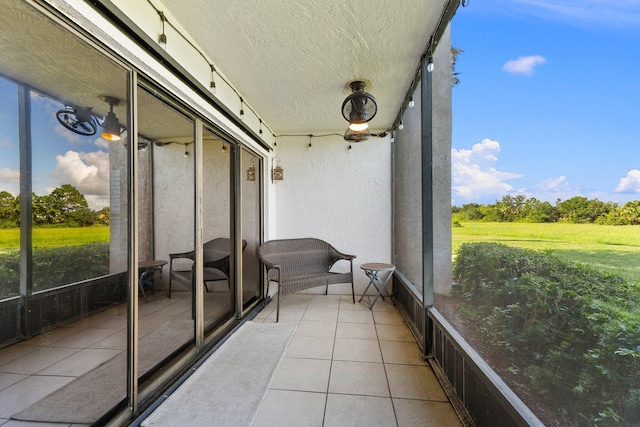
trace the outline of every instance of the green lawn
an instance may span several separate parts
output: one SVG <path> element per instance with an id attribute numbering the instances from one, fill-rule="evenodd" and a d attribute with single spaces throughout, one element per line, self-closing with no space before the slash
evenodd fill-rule
<path id="1" fill-rule="evenodd" d="M 546 251 L 568 260 L 590 264 L 599 269 L 621 275 L 629 280 L 640 283 L 640 226 L 608 226 L 588 224 L 548 224 L 464 222 L 461 227 L 453 227 L 453 248 L 454 254 L 463 242 L 494 241 L 508 245 Z M 34 228 L 33 233 L 34 247 L 68 246 L 98 242 L 109 242 L 109 227 L 84 227 L 82 228 Z M 19 229 L 0 229 L 0 253 L 19 248 Z"/>
<path id="2" fill-rule="evenodd" d="M 82 227 L 78 228 L 33 228 L 33 247 L 40 247 L 69 246 L 91 243 L 104 242 L 109 242 L 110 235 L 109 231 L 109 227 Z M 10 250 L 14 250 L 20 248 L 20 230 L 16 228 L 14 229 L 0 229 L 0 253 Z"/>
<path id="3" fill-rule="evenodd" d="M 453 249 L 454 255 L 462 243 L 469 242 L 494 241 L 507 245 L 545 251 L 570 261 L 585 263 L 601 270 L 617 274 L 635 283 L 640 283 L 640 226 L 609 226 L 589 224 L 572 224 L 556 223 L 550 224 L 463 222 L 461 227 L 453 227 Z"/>

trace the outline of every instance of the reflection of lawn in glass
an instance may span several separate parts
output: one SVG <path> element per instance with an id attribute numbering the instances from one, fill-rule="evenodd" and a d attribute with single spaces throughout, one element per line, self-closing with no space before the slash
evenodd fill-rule
<path id="1" fill-rule="evenodd" d="M 33 230 L 33 291 L 39 291 L 109 274 L 109 227 L 86 227 L 82 228 L 37 228 Z M 0 233 L 0 299 L 18 295 L 20 264 L 19 238 L 20 234 L 20 229 L 2 229 Z"/>
<path id="2" fill-rule="evenodd" d="M 601 270 L 619 275 L 632 282 L 640 283 L 640 226 L 611 226 L 591 224 L 577 224 L 555 223 L 550 224 L 528 223 L 463 222 L 461 227 L 453 227 L 453 250 L 454 256 L 461 243 L 493 241 L 512 246 L 544 251 L 570 261 L 584 263 Z"/>
<path id="3" fill-rule="evenodd" d="M 98 226 L 94 227 L 64 228 L 33 228 L 33 247 L 66 246 L 102 242 L 109 242 L 109 227 L 105 226 Z M 0 229 L 0 253 L 9 249 L 18 249 L 20 246 L 20 228 L 14 228 L 12 229 Z"/>

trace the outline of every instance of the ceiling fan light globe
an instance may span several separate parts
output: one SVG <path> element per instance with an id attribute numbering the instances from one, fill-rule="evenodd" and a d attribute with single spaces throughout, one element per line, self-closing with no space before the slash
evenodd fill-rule
<path id="1" fill-rule="evenodd" d="M 118 141 L 121 139 L 120 132 L 120 126 L 118 120 L 114 112 L 109 112 L 105 118 L 102 126 L 103 128 L 101 135 L 101 137 L 107 140 L 112 141 Z"/>
<path id="2" fill-rule="evenodd" d="M 366 122 L 364 123 L 350 123 L 349 128 L 351 130 L 357 132 L 361 132 L 367 129 L 368 129 L 368 123 Z"/>

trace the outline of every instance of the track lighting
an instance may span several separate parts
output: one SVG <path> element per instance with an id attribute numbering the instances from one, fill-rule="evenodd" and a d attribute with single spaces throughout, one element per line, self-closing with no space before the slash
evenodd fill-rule
<path id="1" fill-rule="evenodd" d="M 213 64 L 208 64 L 210 65 L 211 75 L 210 88 L 212 93 L 215 94 L 216 92 L 216 85 L 214 77 L 214 73 L 216 72 L 215 67 Z"/>
<path id="2" fill-rule="evenodd" d="M 434 71 L 434 65 L 433 58 L 431 55 L 428 59 L 427 71 L 430 73 Z"/>
<path id="3" fill-rule="evenodd" d="M 240 94 L 223 75 L 219 73 L 212 62 L 210 62 L 204 52 L 199 49 L 186 38 L 184 34 L 178 31 L 172 33 L 182 38 L 182 41 L 190 45 L 192 49 L 194 49 L 204 60 L 210 68 L 211 73 L 210 86 L 210 90 L 211 94 L 216 95 L 217 87 L 217 83 L 223 82 L 223 89 L 228 89 L 234 92 L 236 96 L 240 99 L 240 107 L 238 117 L 244 121 L 245 117 L 244 102 Z M 158 37 L 158 43 L 162 45 L 166 49 L 167 37 L 165 30 L 166 24 L 175 29 L 174 25 L 169 20 L 166 14 L 155 6 L 149 1 L 147 1 L 157 14 L 161 22 L 161 33 Z M 257 113 L 249 105 L 248 107 L 253 116 L 257 117 Z M 261 125 L 259 133 L 261 136 L 264 132 Z M 268 125 L 266 130 L 270 130 Z M 82 124 L 80 127 L 85 128 Z M 85 130 L 81 128 L 81 132 Z M 278 145 L 274 142 L 274 146 Z M 271 131 L 272 136 L 276 136 L 272 133 Z"/>
<path id="4" fill-rule="evenodd" d="M 167 38 L 165 32 L 165 23 L 167 19 L 163 12 L 159 11 L 158 13 L 160 17 L 162 24 L 162 32 L 159 36 L 158 42 L 162 44 L 166 44 L 167 42 Z"/>

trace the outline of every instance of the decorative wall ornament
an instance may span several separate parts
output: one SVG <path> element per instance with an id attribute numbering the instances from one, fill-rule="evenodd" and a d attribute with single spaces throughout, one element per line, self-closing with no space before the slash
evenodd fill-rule
<path id="1" fill-rule="evenodd" d="M 256 172 L 254 164 L 254 159 L 251 159 L 251 164 L 247 171 L 247 180 L 250 181 L 255 181 L 256 179 Z"/>
<path id="2" fill-rule="evenodd" d="M 280 165 L 280 158 L 275 156 L 274 160 L 275 166 L 272 171 L 272 180 L 275 181 L 282 181 L 283 179 L 283 169 Z"/>

